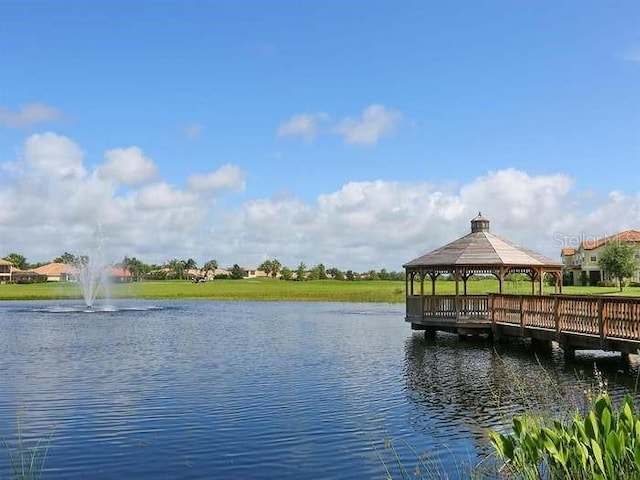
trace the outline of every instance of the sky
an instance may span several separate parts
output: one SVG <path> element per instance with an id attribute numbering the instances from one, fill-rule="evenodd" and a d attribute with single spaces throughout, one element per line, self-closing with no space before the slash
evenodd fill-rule
<path id="1" fill-rule="evenodd" d="M 114 262 L 128 255 L 157 265 L 175 258 L 254 266 L 271 257 L 294 269 L 301 263 L 356 270 L 401 270 L 404 263 L 469 232 L 471 218 L 481 211 L 496 234 L 559 260 L 560 249 L 585 239 L 640 228 L 640 2 L 633 1 L 547 0 L 425 1 L 153 0 L 70 1 L 0 0 L 0 256 L 18 252 L 32 263 L 49 261 L 65 252 L 85 254 L 100 240 Z"/>

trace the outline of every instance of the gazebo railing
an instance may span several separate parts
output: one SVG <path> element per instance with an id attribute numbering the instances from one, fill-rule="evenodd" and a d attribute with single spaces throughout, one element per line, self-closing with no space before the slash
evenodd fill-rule
<path id="1" fill-rule="evenodd" d="M 459 317 L 466 318 L 488 318 L 489 314 L 489 299 L 488 295 L 471 295 L 463 296 L 447 295 L 423 296 L 415 295 L 407 297 L 407 315 L 414 317 L 424 317 L 454 319 Z"/>

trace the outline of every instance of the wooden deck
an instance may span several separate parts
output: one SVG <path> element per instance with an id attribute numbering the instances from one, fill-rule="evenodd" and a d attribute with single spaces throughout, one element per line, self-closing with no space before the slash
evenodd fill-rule
<path id="1" fill-rule="evenodd" d="M 520 295 L 490 294 L 486 295 L 460 296 L 448 295 L 425 296 L 413 295 L 407 297 L 406 320 L 415 330 L 444 331 L 462 334 L 489 334 L 495 337 L 522 337 L 545 341 L 556 341 L 571 356 L 576 349 L 594 349 L 636 354 L 640 349 L 640 297 L 615 297 L 560 295 Z"/>

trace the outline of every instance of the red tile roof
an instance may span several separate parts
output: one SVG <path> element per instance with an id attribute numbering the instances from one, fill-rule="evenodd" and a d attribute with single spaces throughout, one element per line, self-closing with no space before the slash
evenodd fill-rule
<path id="1" fill-rule="evenodd" d="M 50 263 L 34 269 L 32 270 L 39 274 L 43 275 L 52 276 L 56 276 L 64 274 L 71 274 L 75 273 L 75 268 L 70 265 L 62 263 Z"/>
<path id="2" fill-rule="evenodd" d="M 570 256 L 574 255 L 577 251 L 577 249 L 573 247 L 566 247 L 562 249 L 561 254 L 563 256 Z"/>
<path id="3" fill-rule="evenodd" d="M 115 267 L 114 267 L 107 269 L 107 273 L 109 276 L 116 277 L 130 277 L 132 276 L 131 272 L 127 269 Z"/>
<path id="4" fill-rule="evenodd" d="M 626 230 L 610 236 L 600 238 L 596 240 L 587 240 L 582 243 L 582 248 L 586 250 L 591 250 L 599 247 L 610 241 L 618 241 L 622 243 L 633 243 L 637 242 L 640 243 L 640 231 L 634 230 Z"/>

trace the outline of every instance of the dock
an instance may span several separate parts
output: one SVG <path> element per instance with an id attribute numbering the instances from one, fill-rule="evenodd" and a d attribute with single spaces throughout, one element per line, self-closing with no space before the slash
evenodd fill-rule
<path id="1" fill-rule="evenodd" d="M 638 353 L 640 349 L 640 297 L 577 295 L 534 295 L 488 294 L 484 295 L 407 295 L 406 318 L 414 330 L 424 330 L 427 335 L 442 331 L 466 335 L 488 335 L 495 339 L 526 338 L 539 342 L 557 342 L 563 350 L 567 358 L 573 357 L 576 350 L 598 350 L 620 352 L 625 355 Z"/>

